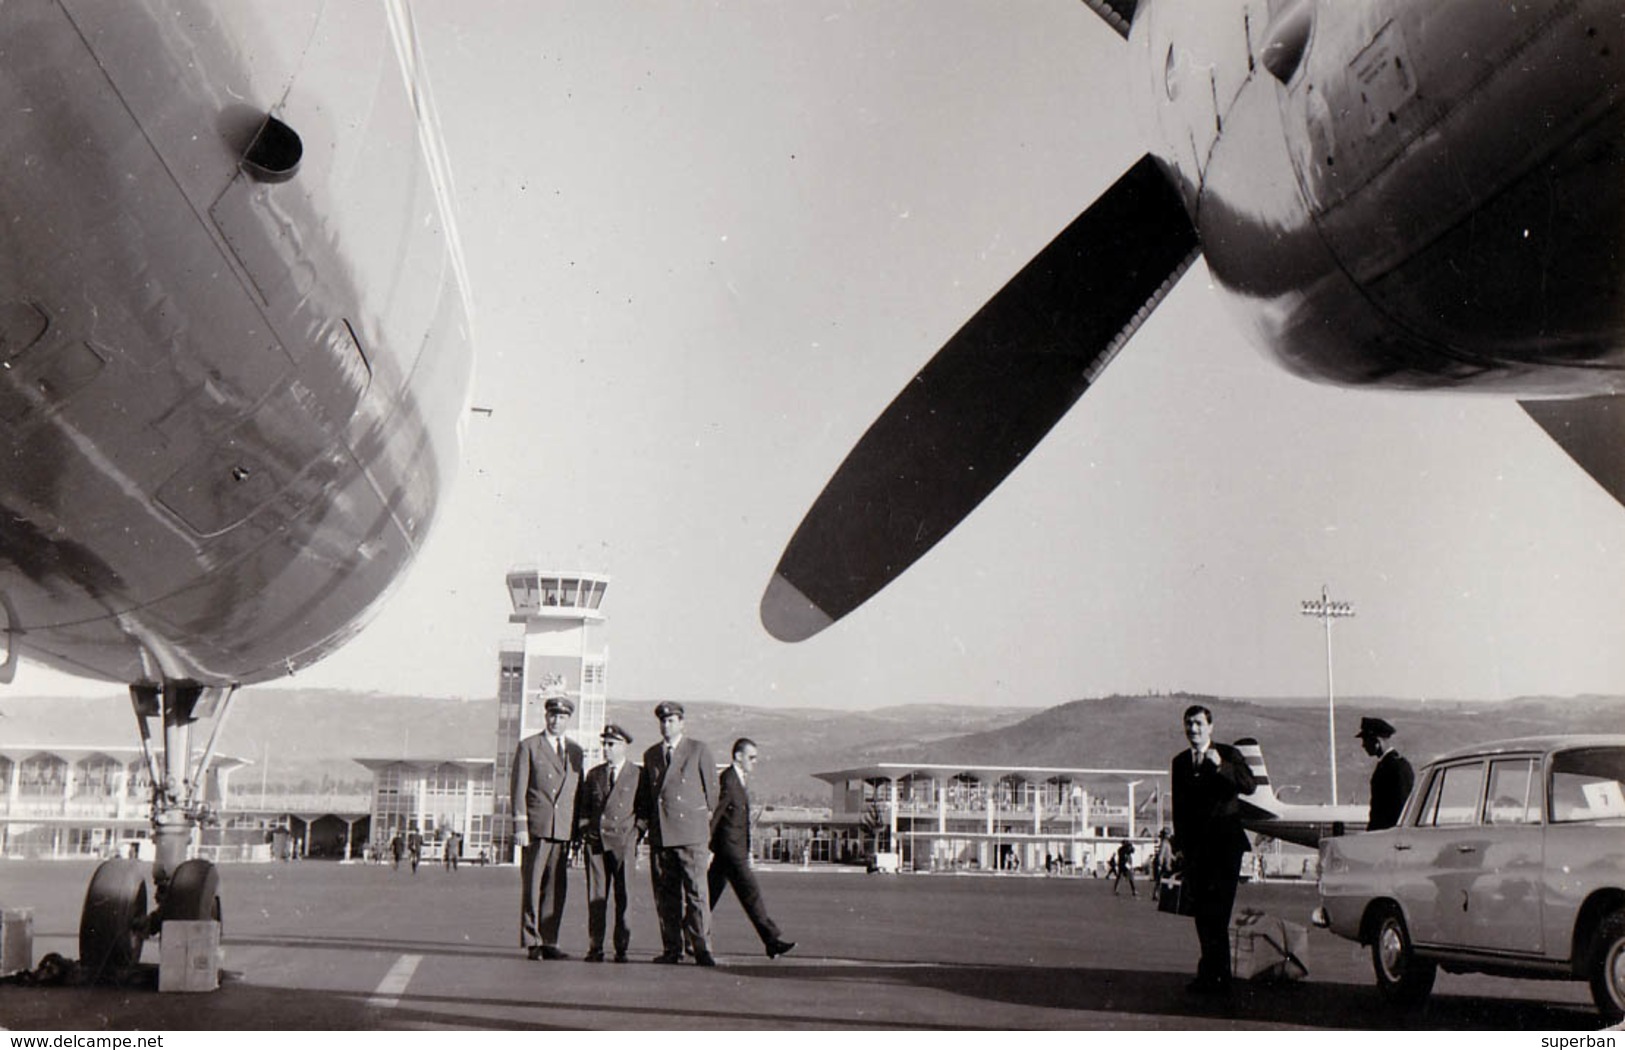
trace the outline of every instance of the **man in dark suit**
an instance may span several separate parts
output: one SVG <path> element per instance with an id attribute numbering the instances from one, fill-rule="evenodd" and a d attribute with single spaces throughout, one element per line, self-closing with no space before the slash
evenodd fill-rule
<path id="1" fill-rule="evenodd" d="M 569 697 L 557 696 L 545 700 L 546 731 L 521 739 L 516 749 L 512 773 L 512 808 L 515 824 L 515 841 L 522 847 L 521 860 L 522 891 L 521 943 L 530 959 L 562 959 L 567 957 L 557 946 L 567 886 L 568 857 L 575 830 L 577 793 L 583 766 L 583 750 L 564 736 L 565 726 L 575 708 Z"/>
<path id="2" fill-rule="evenodd" d="M 637 813 L 640 824 L 647 829 L 650 845 L 651 876 L 664 951 L 653 961 L 670 964 L 680 963 L 686 944 L 700 966 L 716 966 L 711 950 L 709 912 L 706 898 L 710 815 L 718 800 L 717 771 L 708 746 L 683 734 L 684 707 L 668 700 L 655 708 L 663 740 L 646 750 L 639 782 Z"/>
<path id="3" fill-rule="evenodd" d="M 1228 992 L 1231 978 L 1228 930 L 1238 884 L 1241 858 L 1251 848 L 1240 820 L 1239 795 L 1253 793 L 1257 782 L 1244 757 L 1233 747 L 1212 741 L 1212 712 L 1203 705 L 1193 705 L 1184 711 L 1183 724 L 1189 748 L 1174 756 L 1171 773 L 1174 851 L 1183 857 L 1182 881 L 1195 900 L 1195 925 L 1202 951 L 1196 978 L 1187 989 L 1198 994 Z"/>
<path id="4" fill-rule="evenodd" d="M 1370 779 L 1370 803 L 1367 830 L 1379 830 L 1396 826 L 1414 784 L 1414 772 L 1410 763 L 1387 743 L 1394 734 L 1396 728 L 1382 718 L 1366 716 L 1361 719 L 1358 737 L 1367 754 L 1378 759 Z"/>
<path id="5" fill-rule="evenodd" d="M 627 873 L 633 860 L 638 838 L 635 813 L 639 776 L 638 767 L 627 761 L 627 747 L 632 741 L 631 735 L 616 724 L 607 724 L 600 735 L 606 761 L 590 769 L 584 781 L 578 811 L 578 834 L 585 862 L 588 899 L 589 950 L 584 961 L 603 962 L 609 894 L 613 891 L 615 906 L 613 941 L 615 962 L 626 962 L 630 939 L 627 923 Z"/>
<path id="6" fill-rule="evenodd" d="M 785 940 L 766 910 L 759 886 L 750 865 L 750 810 L 747 784 L 759 756 L 758 746 L 749 738 L 740 738 L 733 744 L 731 765 L 723 770 L 719 779 L 720 799 L 712 814 L 710 844 L 712 854 L 708 880 L 710 908 L 714 910 L 723 892 L 730 884 L 771 958 L 790 952 L 796 943 Z"/>

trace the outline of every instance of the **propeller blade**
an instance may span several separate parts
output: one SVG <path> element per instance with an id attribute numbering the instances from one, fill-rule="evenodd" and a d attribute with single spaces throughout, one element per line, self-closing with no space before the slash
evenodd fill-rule
<path id="1" fill-rule="evenodd" d="M 1150 156 L 1141 159 L 978 311 L 921 370 L 865 434 L 817 499 L 788 545 L 761 602 L 761 620 L 771 635 L 785 641 L 804 640 L 845 615 L 886 586 L 954 528 L 1012 471 L 1076 401 L 1197 256 L 1199 241 L 1176 190 Z"/>

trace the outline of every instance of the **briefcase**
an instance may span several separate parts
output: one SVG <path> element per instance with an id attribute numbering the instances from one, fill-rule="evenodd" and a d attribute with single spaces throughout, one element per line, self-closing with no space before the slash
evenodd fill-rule
<path id="1" fill-rule="evenodd" d="M 1161 879 L 1158 889 L 1158 911 L 1183 916 L 1194 916 L 1196 912 L 1194 895 L 1184 883 L 1180 874 L 1176 872 Z"/>

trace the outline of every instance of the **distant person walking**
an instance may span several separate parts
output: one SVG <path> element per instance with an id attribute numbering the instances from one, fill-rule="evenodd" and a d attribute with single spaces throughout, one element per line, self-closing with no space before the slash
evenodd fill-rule
<path id="1" fill-rule="evenodd" d="M 1204 705 L 1191 705 L 1183 714 L 1183 727 L 1189 747 L 1174 757 L 1171 770 L 1174 850 L 1183 858 L 1183 883 L 1195 899 L 1195 925 L 1201 948 L 1197 976 L 1186 988 L 1197 995 L 1230 992 L 1231 973 L 1228 928 L 1236 894 L 1242 857 L 1251 848 L 1240 820 L 1239 795 L 1253 793 L 1257 781 L 1244 758 L 1234 747 L 1212 741 L 1212 712 Z"/>
<path id="2" fill-rule="evenodd" d="M 457 831 L 452 831 L 447 834 L 443 844 L 443 866 L 446 870 L 455 872 L 458 868 L 461 851 L 461 836 Z"/>
<path id="3" fill-rule="evenodd" d="M 749 738 L 740 738 L 733 743 L 731 766 L 723 770 L 719 780 L 720 800 L 711 817 L 711 859 L 708 877 L 709 905 L 713 912 L 724 891 L 731 886 L 761 940 L 770 959 L 789 953 L 796 945 L 782 937 L 780 930 L 767 912 L 759 886 L 751 866 L 750 843 L 751 839 L 748 783 L 759 757 L 758 746 Z"/>
<path id="4" fill-rule="evenodd" d="M 409 829 L 406 846 L 412 872 L 416 874 L 421 860 L 423 843 L 422 836 L 415 824 Z"/>
<path id="5" fill-rule="evenodd" d="M 663 950 L 653 961 L 666 964 L 680 963 L 686 946 L 700 966 L 716 966 L 710 942 L 710 915 L 706 893 L 711 811 L 718 804 L 717 768 L 707 745 L 684 735 L 684 707 L 668 700 L 654 708 L 663 740 L 646 750 L 640 776 L 636 815 L 647 832 L 650 846 L 651 880 L 658 913 Z"/>
<path id="6" fill-rule="evenodd" d="M 393 869 L 397 871 L 404 853 L 404 843 L 401 835 L 397 832 L 393 837 L 390 844 L 390 850 L 393 860 Z"/>
<path id="7" fill-rule="evenodd" d="M 580 746 L 565 737 L 565 727 L 575 708 L 568 696 L 552 696 L 544 702 L 546 730 L 522 739 L 516 747 L 511 780 L 511 799 L 516 841 L 521 847 L 522 892 L 520 941 L 530 960 L 555 960 L 568 958 L 557 946 L 565 901 L 570 847 L 575 835 L 577 793 L 581 778 L 584 756 Z"/>
<path id="8" fill-rule="evenodd" d="M 616 724 L 606 724 L 600 736 L 606 760 L 588 771 L 582 787 L 578 809 L 578 835 L 586 871 L 589 947 L 586 962 L 603 962 L 609 897 L 613 894 L 614 906 L 613 950 L 615 962 L 626 962 L 631 937 L 626 918 L 628 900 L 627 879 L 634 861 L 638 835 L 636 816 L 639 768 L 627 760 L 627 747 L 632 741 L 631 734 Z"/>
<path id="9" fill-rule="evenodd" d="M 1119 847 L 1116 857 L 1116 879 L 1113 884 L 1113 895 L 1118 895 L 1119 886 L 1123 878 L 1127 879 L 1131 892 L 1131 896 L 1137 898 L 1137 890 L 1133 879 L 1134 849 L 1132 842 L 1125 840 Z"/>
<path id="10" fill-rule="evenodd" d="M 1414 772 L 1410 763 L 1387 742 L 1396 732 L 1394 725 L 1379 717 L 1364 716 L 1361 721 L 1357 736 L 1367 754 L 1378 759 L 1370 778 L 1370 801 L 1367 831 L 1373 831 L 1396 826 L 1414 783 Z"/>

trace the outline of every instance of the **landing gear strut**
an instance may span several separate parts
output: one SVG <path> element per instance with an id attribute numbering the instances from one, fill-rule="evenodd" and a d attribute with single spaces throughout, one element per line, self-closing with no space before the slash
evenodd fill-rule
<path id="1" fill-rule="evenodd" d="M 94 980 L 110 979 L 138 963 L 146 937 L 161 932 L 165 920 L 221 920 L 218 871 L 208 860 L 187 858 L 194 829 L 209 818 L 209 809 L 202 797 L 202 786 L 235 689 L 229 691 L 185 681 L 132 685 L 130 691 L 152 787 L 152 836 L 154 851 L 151 873 L 156 909 L 148 911 L 147 866 L 132 858 L 112 858 L 99 866 L 91 879 L 82 911 L 79 940 L 80 962 Z M 212 713 L 216 720 L 207 745 L 196 766 L 189 769 L 191 725 Z M 163 729 L 161 761 L 153 753 L 147 719 L 160 716 Z"/>

